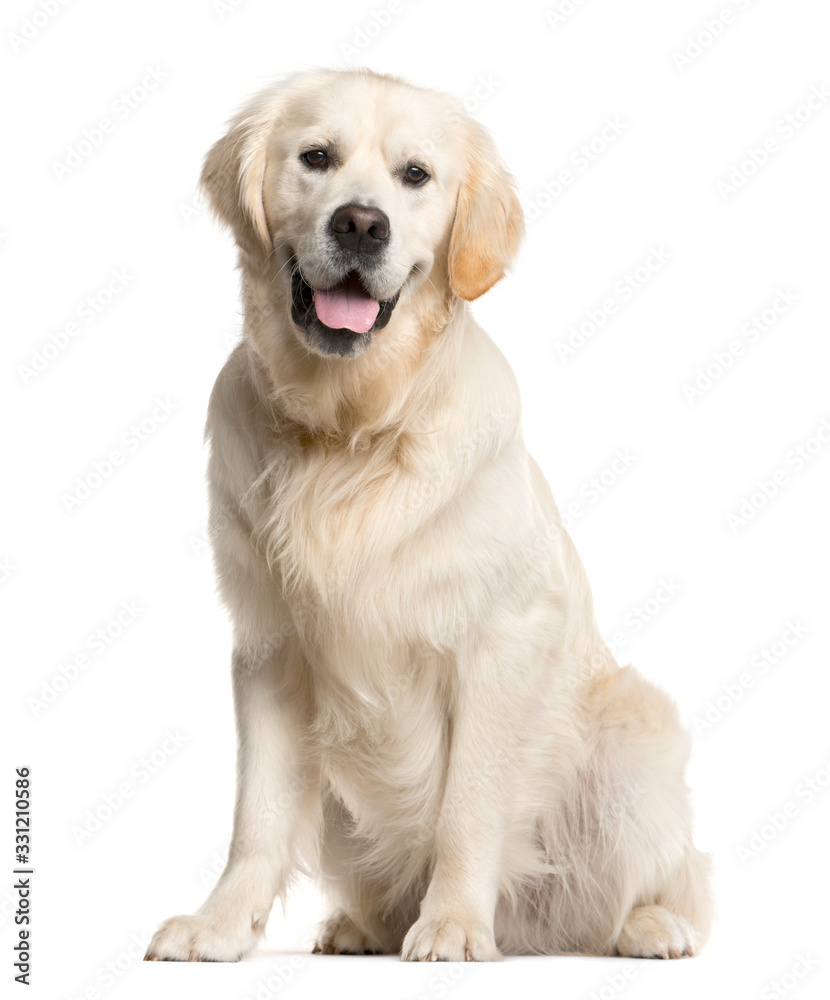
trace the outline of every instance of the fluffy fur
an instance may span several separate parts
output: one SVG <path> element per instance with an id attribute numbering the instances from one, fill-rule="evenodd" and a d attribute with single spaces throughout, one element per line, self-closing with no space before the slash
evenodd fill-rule
<path id="1" fill-rule="evenodd" d="M 229 864 L 198 914 L 171 918 L 154 935 L 148 959 L 235 961 L 255 947 L 275 899 L 301 870 L 319 877 L 335 908 L 320 933 L 318 951 L 400 953 L 405 959 L 492 960 L 503 954 L 580 952 L 673 958 L 700 950 L 710 931 L 707 861 L 693 846 L 684 769 L 689 747 L 672 701 L 629 667 L 618 667 L 596 628 L 588 581 L 543 476 L 522 442 L 518 386 L 502 354 L 473 319 L 467 305 L 504 275 L 523 233 L 516 193 L 488 135 L 453 99 L 369 72 L 318 72 L 297 76 L 257 97 L 207 156 L 202 182 L 216 212 L 233 230 L 240 252 L 246 333 L 217 379 L 209 410 L 211 527 L 221 592 L 234 620 L 233 676 L 239 745 L 237 799 Z M 391 221 L 389 242 L 376 268 L 361 276 L 373 297 L 400 296 L 389 323 L 347 357 L 322 354 L 291 319 L 291 278 L 298 269 L 315 289 L 342 275 L 328 225 L 333 210 L 351 202 L 382 208 Z M 401 182 L 400 167 L 414 160 L 431 175 L 418 189 Z M 300 156 L 321 145 L 331 152 L 332 168 L 312 171 Z"/>

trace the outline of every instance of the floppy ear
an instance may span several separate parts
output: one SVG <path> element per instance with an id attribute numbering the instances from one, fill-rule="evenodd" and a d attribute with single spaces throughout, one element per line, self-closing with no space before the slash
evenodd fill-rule
<path id="1" fill-rule="evenodd" d="M 460 187 L 450 241 L 448 261 L 450 284 L 454 292 L 463 299 L 474 300 L 485 292 L 504 276 L 516 253 L 524 233 L 524 218 L 516 192 L 515 182 L 504 167 L 489 133 L 477 123 L 469 122 L 468 159 L 468 172 Z"/>
<path id="2" fill-rule="evenodd" d="M 271 251 L 272 244 L 264 210 L 262 190 L 266 164 L 268 138 L 274 126 L 278 110 L 278 101 L 272 90 L 259 96 L 229 123 L 229 132 L 211 148 L 206 157 L 201 176 L 200 183 L 218 217 L 231 228 L 241 249 L 255 257 Z"/>

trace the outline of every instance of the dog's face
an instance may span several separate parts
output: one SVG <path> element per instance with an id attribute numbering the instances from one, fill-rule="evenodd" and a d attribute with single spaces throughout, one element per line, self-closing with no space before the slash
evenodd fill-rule
<path id="1" fill-rule="evenodd" d="M 444 132 L 449 132 L 450 107 L 439 98 L 402 87 L 379 86 L 379 78 L 351 76 L 324 86 L 313 100 L 293 101 L 272 137 L 263 190 L 268 227 L 290 262 L 292 319 L 311 347 L 321 353 L 350 356 L 368 345 L 371 335 L 387 325 L 402 295 L 411 293 L 432 271 L 436 251 L 449 229 L 460 179 L 460 164 L 445 141 L 443 150 L 429 145 L 426 138 L 444 122 Z"/>
<path id="2" fill-rule="evenodd" d="M 233 227 L 247 264 L 267 271 L 275 298 L 284 302 L 293 334 L 315 354 L 352 359 L 365 352 L 398 311 L 411 306 L 415 295 L 446 290 L 467 299 L 476 298 L 501 277 L 522 235 L 522 215 L 512 186 L 485 131 L 471 121 L 451 98 L 367 72 L 328 72 L 302 75 L 259 97 L 234 123 L 229 133 L 209 153 L 202 180 L 220 216 Z"/>

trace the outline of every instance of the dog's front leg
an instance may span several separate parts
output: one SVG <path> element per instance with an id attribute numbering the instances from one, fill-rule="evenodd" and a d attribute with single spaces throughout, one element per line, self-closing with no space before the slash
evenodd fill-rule
<path id="1" fill-rule="evenodd" d="M 284 664 L 274 656 L 259 658 L 238 650 L 233 657 L 233 679 L 238 738 L 237 789 L 233 831 L 228 860 L 221 878 L 197 914 L 169 918 L 154 935 L 145 957 L 149 960 L 210 961 L 236 961 L 253 949 L 264 930 L 276 894 L 282 891 L 293 864 L 294 841 L 301 833 L 297 826 L 314 814 L 314 805 L 319 779 L 300 757 L 300 734 L 303 723 L 303 706 L 295 692 L 288 698 L 281 677 Z"/>
<path id="2" fill-rule="evenodd" d="M 406 960 L 486 961 L 500 958 L 493 930 L 505 833 L 519 777 L 517 759 L 527 697 L 527 670 L 523 678 L 514 649 L 508 656 L 512 663 L 480 648 L 459 659 L 458 687 L 453 698 L 450 750 L 445 791 L 435 835 L 433 874 L 417 920 L 405 937 L 401 956 Z"/>

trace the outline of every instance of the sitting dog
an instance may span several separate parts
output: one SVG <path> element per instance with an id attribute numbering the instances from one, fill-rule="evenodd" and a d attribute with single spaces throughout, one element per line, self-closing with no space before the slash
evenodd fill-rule
<path id="1" fill-rule="evenodd" d="M 196 915 L 172 917 L 152 938 L 147 959 L 235 961 L 256 947 L 274 902 L 299 871 L 315 874 L 335 906 L 314 950 L 338 953 L 399 953 L 407 960 L 493 960 L 501 954 L 565 953 L 673 958 L 700 950 L 712 922 L 707 859 L 695 848 L 684 771 L 689 745 L 672 700 L 628 666 L 619 668 L 597 630 L 588 581 L 541 472 L 523 443 L 517 382 L 502 354 L 473 318 L 468 305 L 504 276 L 524 233 L 516 192 L 487 132 L 447 96 L 367 71 L 301 73 L 255 98 L 208 153 L 201 180 L 211 204 L 238 242 L 245 316 L 244 336 L 218 377 L 209 406 L 211 537 L 223 599 L 233 616 L 233 679 L 238 737 L 238 788 L 229 861 L 217 885 Z M 534 319 L 517 313 L 515 336 Z"/>

